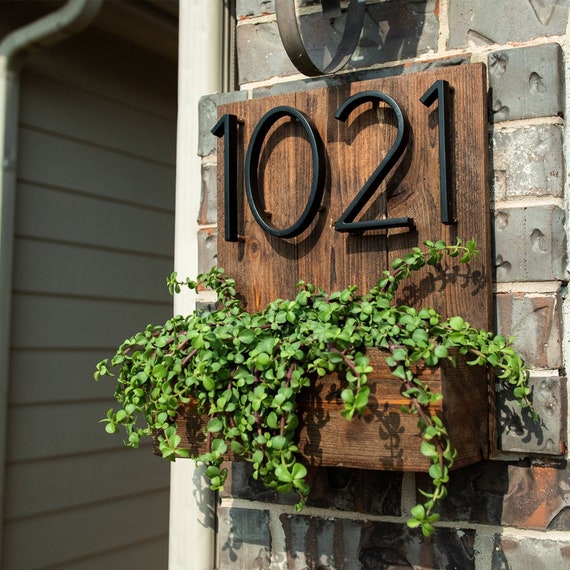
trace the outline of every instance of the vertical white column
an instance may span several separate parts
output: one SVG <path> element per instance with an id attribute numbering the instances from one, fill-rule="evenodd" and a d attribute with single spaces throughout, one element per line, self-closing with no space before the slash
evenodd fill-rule
<path id="1" fill-rule="evenodd" d="M 175 243 L 175 269 L 181 277 L 197 275 L 198 261 L 198 244 L 197 237 L 201 184 L 201 161 L 197 154 L 198 142 L 198 103 L 201 96 L 218 91 L 221 87 L 223 0 L 184 0 L 179 3 L 180 8 L 179 25 L 179 71 Z M 169 570 L 213 570 L 215 562 L 214 498 L 202 476 L 201 470 L 191 460 L 179 460 L 172 465 L 171 477 L 169 560 Z M 195 304 L 195 298 L 190 293 L 177 295 L 174 302 L 174 314 L 181 314 L 193 311 Z"/>

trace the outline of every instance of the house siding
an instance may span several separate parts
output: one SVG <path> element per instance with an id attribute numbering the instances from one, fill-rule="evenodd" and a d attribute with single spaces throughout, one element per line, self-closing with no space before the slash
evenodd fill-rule
<path id="1" fill-rule="evenodd" d="M 123 447 L 121 436 L 108 437 L 99 421 L 112 404 L 112 383 L 92 381 L 96 362 L 113 354 L 113 347 L 149 322 L 161 322 L 172 315 L 172 302 L 164 283 L 173 266 L 176 115 L 176 62 L 156 56 L 95 28 L 31 57 L 22 71 L 19 127 L 18 166 L 6 470 L 6 491 L 1 568 L 19 570 L 38 568 L 167 568 L 169 465 L 153 456 L 149 446 L 137 453 Z"/>

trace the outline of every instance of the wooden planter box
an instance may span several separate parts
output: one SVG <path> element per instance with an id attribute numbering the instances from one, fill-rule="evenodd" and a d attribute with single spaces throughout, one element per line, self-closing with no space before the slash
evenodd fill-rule
<path id="1" fill-rule="evenodd" d="M 403 413 L 400 407 L 410 402 L 400 394 L 401 381 L 391 375 L 389 367 L 384 362 L 384 352 L 369 348 L 367 355 L 374 370 L 368 377 L 371 392 L 368 411 L 361 417 L 348 421 L 340 415 L 343 405 L 340 395 L 343 386 L 338 374 L 331 374 L 319 379 L 298 398 L 298 410 L 300 422 L 298 435 L 299 449 L 308 466 L 339 466 L 373 470 L 426 471 L 431 463 L 420 453 L 421 435 L 417 427 L 417 416 Z M 444 397 L 435 408 L 447 427 L 453 445 L 459 453 L 453 468 L 458 468 L 481 461 L 489 457 L 489 417 L 490 385 L 485 368 L 468 365 L 459 357 L 457 367 L 444 360 L 439 367 L 418 369 L 416 373 L 432 390 L 441 392 Z M 182 446 L 197 454 L 205 452 L 205 436 L 203 432 L 206 420 L 190 410 L 179 413 L 177 430 L 182 439 Z"/>

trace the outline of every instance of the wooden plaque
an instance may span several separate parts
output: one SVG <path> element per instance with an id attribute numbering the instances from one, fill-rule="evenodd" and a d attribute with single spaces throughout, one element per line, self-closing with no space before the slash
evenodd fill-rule
<path id="1" fill-rule="evenodd" d="M 227 210 L 223 175 L 229 164 L 224 153 L 225 136 L 220 135 L 218 154 L 218 264 L 236 279 L 238 291 L 244 296 L 249 310 L 260 310 L 277 297 L 290 298 L 295 295 L 295 284 L 301 279 L 332 291 L 356 284 L 362 293 L 374 285 L 392 260 L 428 239 L 454 242 L 456 238 L 477 240 L 481 254 L 467 265 L 455 265 L 446 260 L 442 268 L 425 268 L 401 288 L 399 301 L 416 306 L 432 306 L 445 316 L 460 315 L 476 327 L 491 327 L 491 273 L 486 71 L 482 63 L 429 70 L 424 72 L 238 102 L 220 106 L 219 116 L 236 115 L 238 123 L 234 145 L 238 157 L 233 175 L 235 206 Z M 255 220 L 246 198 L 244 175 L 247 150 L 254 130 L 267 112 L 281 106 L 299 110 L 309 120 L 322 143 L 325 181 L 323 198 L 308 227 L 297 236 L 285 238 L 270 234 Z M 254 175 L 258 184 L 258 205 L 273 228 L 288 228 L 298 221 L 307 205 L 314 175 L 314 153 L 306 130 L 298 120 L 287 116 L 276 121 L 263 137 Z M 334 118 L 338 108 L 353 95 L 364 92 L 381 93 L 397 103 L 404 117 L 408 138 L 402 154 L 358 214 L 356 221 L 407 218 L 414 220 L 410 227 L 347 232 L 338 231 L 334 227 L 371 175 L 392 149 L 399 134 L 395 109 L 382 101 L 359 104 L 344 121 Z M 448 82 L 449 94 L 446 111 L 447 129 L 444 146 L 441 141 L 440 99 L 425 105 L 421 100 L 440 81 Z M 452 224 L 441 223 L 441 146 L 447 163 L 447 185 L 451 198 Z M 227 211 L 237 224 L 238 241 L 226 241 L 224 227 Z"/>

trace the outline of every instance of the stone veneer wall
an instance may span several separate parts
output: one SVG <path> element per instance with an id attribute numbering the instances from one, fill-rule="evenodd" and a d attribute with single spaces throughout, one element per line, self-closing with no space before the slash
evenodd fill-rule
<path id="1" fill-rule="evenodd" d="M 516 346 L 532 369 L 533 396 L 543 423 L 536 428 L 498 393 L 497 418 L 500 458 L 453 472 L 448 499 L 441 504 L 442 521 L 431 540 L 407 528 L 405 521 L 422 475 L 323 468 L 311 474 L 312 493 L 308 508 L 299 515 L 293 509 L 294 498 L 277 496 L 251 479 L 247 464 L 234 464 L 228 484 L 219 504 L 218 569 L 368 570 L 385 568 L 510 569 L 570 568 L 570 471 L 566 457 L 567 425 L 567 392 L 565 371 L 570 335 L 566 305 L 567 273 L 565 216 L 567 201 L 564 112 L 568 97 L 564 85 L 569 61 L 568 8 L 567 0 L 368 0 L 365 31 L 347 71 L 335 77 L 305 79 L 296 72 L 282 48 L 275 20 L 273 0 L 237 0 L 237 48 L 240 91 L 203 97 L 200 108 L 200 153 L 203 158 L 202 206 L 199 220 L 200 266 L 204 271 L 216 262 L 216 141 L 209 131 L 216 121 L 217 103 L 320 87 L 340 82 L 421 71 L 433 67 L 481 61 L 487 64 L 490 90 L 489 145 L 492 184 L 491 211 L 494 220 L 496 329 L 517 336 Z M 303 1 L 302 25 L 314 45 L 327 43 L 318 26 L 321 19 L 312 2 Z"/>

